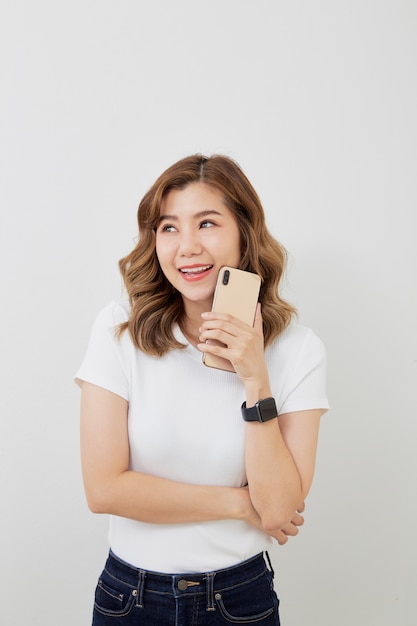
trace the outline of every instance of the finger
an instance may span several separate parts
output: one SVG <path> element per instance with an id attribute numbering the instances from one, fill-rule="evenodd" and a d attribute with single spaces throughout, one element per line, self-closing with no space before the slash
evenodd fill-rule
<path id="1" fill-rule="evenodd" d="M 236 337 L 244 331 L 247 330 L 245 327 L 240 327 L 236 324 L 231 321 L 223 320 L 210 320 L 205 322 L 200 326 L 199 331 L 201 339 L 213 338 L 219 339 L 216 335 L 221 334 L 225 335 L 228 337 Z"/>
<path id="2" fill-rule="evenodd" d="M 278 531 L 275 537 L 279 545 L 284 545 L 288 542 L 288 538 L 286 534 L 281 531 Z"/>
<path id="3" fill-rule="evenodd" d="M 304 523 L 304 517 L 297 513 L 295 513 L 291 521 L 291 523 L 295 525 L 296 526 L 302 526 Z"/>
<path id="4" fill-rule="evenodd" d="M 215 315 L 210 314 L 210 317 L 205 318 L 199 329 L 201 331 L 215 329 L 222 329 L 234 335 L 244 333 L 263 337 L 263 321 L 260 309 L 260 304 L 258 304 L 253 325 L 231 315 L 227 314 L 216 313 Z"/>
<path id="5" fill-rule="evenodd" d="M 229 345 L 230 342 L 237 339 L 237 334 L 236 330 L 232 327 L 229 329 L 222 327 L 207 329 L 209 328 L 203 328 L 199 329 L 199 339 L 201 343 L 207 340 L 215 340 L 225 345 Z"/>
<path id="6" fill-rule="evenodd" d="M 305 509 L 305 502 L 302 503 L 302 504 L 297 510 L 298 513 L 303 513 Z"/>
<path id="7" fill-rule="evenodd" d="M 236 326 L 243 327 L 248 326 L 243 321 L 236 317 L 232 315 L 227 313 L 215 312 L 205 312 L 200 315 L 204 319 L 202 328 L 206 327 L 208 328 L 213 327 L 217 327 L 223 323 L 228 323 L 232 324 Z"/>
<path id="8" fill-rule="evenodd" d="M 290 523 L 286 525 L 280 530 L 287 536 L 295 536 L 299 533 L 298 529 L 294 524 Z"/>

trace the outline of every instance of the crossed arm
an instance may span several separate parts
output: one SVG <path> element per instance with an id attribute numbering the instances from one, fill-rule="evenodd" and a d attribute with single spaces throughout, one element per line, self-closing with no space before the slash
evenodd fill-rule
<path id="1" fill-rule="evenodd" d="M 230 519 L 242 520 L 274 537 L 281 544 L 285 544 L 289 536 L 296 535 L 303 520 L 304 501 L 310 488 L 313 476 L 321 409 L 317 409 L 286 414 L 263 424 L 257 423 L 246 423 L 245 445 L 248 486 L 243 488 L 204 486 L 178 482 L 130 470 L 127 423 L 128 403 L 122 397 L 84 381 L 82 385 L 81 406 L 81 452 L 83 476 L 88 505 L 94 513 L 107 513 L 150 523 L 180 523 Z M 202 325 L 200 349 L 213 352 L 231 360 L 245 385 L 247 406 L 252 406 L 257 400 L 271 395 L 267 370 L 263 356 L 262 323 L 259 310 L 254 330 L 227 316 L 208 314 Z M 208 337 L 222 341 L 227 347 L 209 346 L 204 342 Z"/>

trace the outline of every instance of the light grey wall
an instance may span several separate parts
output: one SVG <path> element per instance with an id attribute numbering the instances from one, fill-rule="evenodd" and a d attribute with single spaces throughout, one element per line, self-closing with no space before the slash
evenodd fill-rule
<path id="1" fill-rule="evenodd" d="M 270 0 L 82 1 L 67 2 L 2 0 L 0 8 L 1 116 L 1 394 L 0 451 L 1 475 L 0 558 L 1 621 L 8 626 L 70 626 L 88 624 L 94 585 L 106 552 L 106 520 L 87 512 L 80 477 L 78 445 L 78 390 L 71 380 L 84 352 L 92 320 L 101 307 L 122 292 L 116 261 L 134 245 L 136 204 L 157 175 L 173 161 L 195 151 L 227 153 L 239 161 L 263 199 L 271 229 L 291 253 L 285 293 L 299 307 L 301 322 L 313 327 L 326 343 L 329 359 L 329 395 L 333 409 L 323 420 L 315 484 L 307 504 L 306 523 L 299 537 L 273 552 L 284 625 L 359 626 L 411 626 L 416 582 L 415 497 L 416 461 L 416 256 L 414 216 L 416 210 L 417 10 L 414 0 L 274 1 Z"/>

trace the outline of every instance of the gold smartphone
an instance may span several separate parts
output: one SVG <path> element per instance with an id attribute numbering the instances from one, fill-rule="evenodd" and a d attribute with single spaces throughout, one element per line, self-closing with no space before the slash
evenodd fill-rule
<path id="1" fill-rule="evenodd" d="M 241 270 L 227 266 L 223 266 L 220 270 L 217 281 L 213 300 L 212 311 L 230 314 L 253 327 L 261 283 L 261 279 L 257 274 Z M 230 361 L 226 359 L 206 353 L 203 354 L 203 362 L 206 366 L 233 372 L 235 371 Z"/>

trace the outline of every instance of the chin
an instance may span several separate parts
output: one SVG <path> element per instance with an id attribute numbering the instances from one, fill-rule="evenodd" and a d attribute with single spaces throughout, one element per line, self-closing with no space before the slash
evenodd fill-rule
<path id="1" fill-rule="evenodd" d="M 183 299 L 196 304 L 200 303 L 202 304 L 206 303 L 210 303 L 210 309 L 212 304 L 213 296 L 213 292 L 196 294 L 197 293 L 186 293 L 182 292 L 181 296 L 182 294 Z"/>

